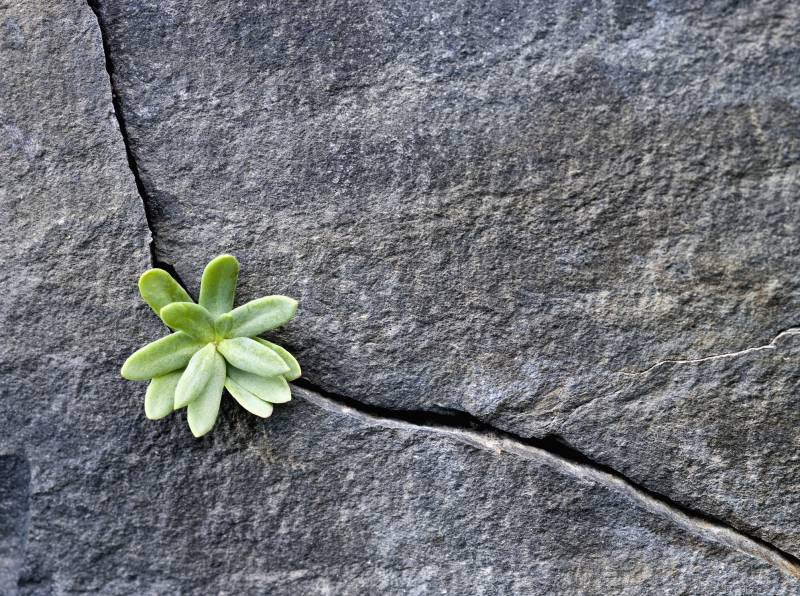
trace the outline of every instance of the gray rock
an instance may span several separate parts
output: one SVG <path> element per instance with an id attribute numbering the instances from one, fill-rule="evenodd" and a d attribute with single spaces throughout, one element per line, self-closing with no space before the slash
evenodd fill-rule
<path id="1" fill-rule="evenodd" d="M 10 591 L 16 587 L 24 557 L 30 504 L 29 499 L 30 471 L 25 458 L 15 454 L 0 456 L 0 505 L 0 587 L 5 591 Z"/>
<path id="2" fill-rule="evenodd" d="M 278 338 L 298 354 L 310 381 L 363 401 L 403 409 L 457 408 L 524 435 L 554 433 L 646 485 L 798 552 L 793 485 L 797 473 L 793 405 L 796 347 L 787 336 L 773 349 L 698 364 L 664 365 L 636 378 L 622 375 L 674 356 L 687 357 L 763 344 L 794 321 L 797 163 L 796 7 L 772 6 L 586 10 L 569 4 L 347 3 L 302 7 L 169 1 L 158 3 L 98 3 L 118 95 L 161 259 L 173 263 L 193 291 L 207 258 L 228 250 L 243 260 L 241 299 L 276 291 L 301 298 L 302 314 Z M 759 561 L 699 540 L 608 491 L 524 462 L 418 434 L 364 427 L 295 400 L 264 423 L 226 401 L 215 433 L 196 442 L 179 414 L 154 424 L 143 417 L 143 385 L 120 380 L 118 366 L 131 351 L 164 331 L 136 294 L 135 277 L 149 265 L 147 224 L 112 106 L 98 22 L 86 4 L 61 1 L 1 4 L 0 150 L 3 274 L 0 422 L 0 592 L 29 594 L 566 593 L 795 593 L 798 585 Z"/>
<path id="3" fill-rule="evenodd" d="M 230 3 L 182 1 L 131 3 L 100 2 L 116 69 L 115 81 L 147 192 L 160 257 L 195 282 L 206 259 L 224 250 L 239 254 L 246 272 L 243 299 L 271 290 L 300 297 L 303 309 L 295 323 L 278 337 L 300 355 L 307 377 L 321 387 L 371 403 L 402 409 L 455 408 L 522 435 L 556 435 L 650 488 L 800 554 L 798 425 L 796 356 L 785 337 L 779 348 L 693 366 L 664 366 L 645 376 L 626 376 L 665 359 L 690 359 L 766 345 L 781 331 L 800 322 L 800 254 L 796 248 L 800 214 L 800 70 L 800 6 L 789 2 L 583 5 L 571 2 L 334 2 L 323 7 Z"/>
<path id="4" fill-rule="evenodd" d="M 797 388 L 800 365 L 800 335 L 784 334 L 773 343 L 774 347 L 702 362 L 667 363 L 643 374 L 621 377 L 614 391 L 597 397 L 568 414 L 559 412 L 548 429 L 599 460 L 618 463 L 620 472 L 647 486 L 657 486 L 662 493 L 723 518 L 737 526 L 794 552 L 800 551 L 796 514 L 800 505 L 800 458 L 797 452 L 800 423 Z"/>

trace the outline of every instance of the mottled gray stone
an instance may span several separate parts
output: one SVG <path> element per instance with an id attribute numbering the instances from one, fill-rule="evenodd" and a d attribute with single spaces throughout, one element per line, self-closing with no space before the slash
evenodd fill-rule
<path id="1" fill-rule="evenodd" d="M 797 9 L 790 4 L 636 6 L 501 2 L 273 4 L 268 2 L 98 2 L 117 89 L 145 191 L 159 257 L 173 264 L 194 291 L 204 261 L 224 250 L 243 260 L 242 299 L 277 291 L 300 297 L 303 311 L 279 339 L 298 353 L 309 380 L 364 401 L 400 408 L 459 408 L 502 427 L 526 434 L 555 433 L 640 482 L 799 552 L 796 511 L 796 345 L 698 365 L 664 365 L 639 378 L 623 376 L 665 358 L 732 350 L 768 342 L 796 312 L 798 110 Z M 113 112 L 98 23 L 82 1 L 0 3 L 0 172 L 4 301 L 0 305 L 0 593 L 205 594 L 796 593 L 797 585 L 763 563 L 701 541 L 601 489 L 526 463 L 420 435 L 360 426 L 297 401 L 282 407 L 265 423 L 226 400 L 215 433 L 196 442 L 179 414 L 156 424 L 143 418 L 143 385 L 122 381 L 117 372 L 127 353 L 164 332 L 136 294 L 136 275 L 149 265 L 147 225 Z"/>
<path id="2" fill-rule="evenodd" d="M 800 477 L 797 355 L 784 340 L 779 349 L 693 366 L 666 366 L 640 378 L 623 375 L 668 358 L 693 358 L 765 345 L 782 330 L 800 322 L 800 200 L 800 6 L 792 2 L 430 2 L 227 3 L 187 1 L 128 3 L 106 0 L 100 4 L 117 71 L 115 78 L 152 211 L 159 255 L 195 284 L 204 261 L 218 252 L 233 251 L 244 264 L 243 298 L 270 290 L 300 297 L 300 316 L 279 338 L 298 354 L 309 380 L 362 401 L 408 409 L 456 408 L 524 436 L 554 434 L 645 485 L 800 554 Z"/>
<path id="3" fill-rule="evenodd" d="M 662 492 L 705 511 L 711 511 L 737 526 L 794 552 L 800 552 L 797 513 L 800 507 L 800 412 L 797 389 L 800 378 L 800 335 L 785 335 L 775 342 L 775 348 L 700 363 L 666 364 L 644 374 L 620 378 L 615 390 L 588 402 L 571 412 L 554 415 L 548 430 L 566 438 L 571 444 L 603 461 L 614 462 L 623 473 L 648 486 L 658 486 Z"/>
<path id="4" fill-rule="evenodd" d="M 0 455 L 0 588 L 4 593 L 12 591 L 16 587 L 24 557 L 26 542 L 29 510 L 30 472 L 27 460 L 22 455 Z"/>

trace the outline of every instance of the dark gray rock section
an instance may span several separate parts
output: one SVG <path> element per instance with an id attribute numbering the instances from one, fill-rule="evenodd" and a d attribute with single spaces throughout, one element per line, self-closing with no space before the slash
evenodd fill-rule
<path id="1" fill-rule="evenodd" d="M 26 459 L 18 455 L 0 455 L 0 593 L 10 594 L 16 591 L 26 545 L 29 508 L 30 486 L 30 470 Z"/>
<path id="2" fill-rule="evenodd" d="M 712 511 L 742 529 L 800 553 L 796 515 L 800 507 L 800 481 L 798 384 L 800 380 L 800 329 L 797 335 L 784 334 L 774 344 L 774 348 L 695 363 L 669 363 L 642 374 L 620 375 L 614 392 L 589 401 L 569 414 L 555 415 L 548 429 L 601 461 L 614 462 L 620 471 L 644 485 L 656 486 L 680 502 L 693 503 L 704 511 Z M 631 457 L 631 454 L 649 454 L 655 461 L 642 457 Z"/>
<path id="3" fill-rule="evenodd" d="M 181 416 L 156 424 L 142 419 L 136 391 L 122 391 L 125 405 L 105 408 L 106 427 L 93 430 L 81 447 L 104 445 L 95 456 L 61 460 L 59 469 L 49 465 L 34 488 L 33 528 L 21 593 L 28 594 L 95 592 L 106 594 L 291 594 L 582 593 L 756 593 L 791 594 L 795 584 L 770 567 L 723 549 L 717 549 L 623 503 L 612 494 L 508 457 L 499 457 L 424 436 L 362 428 L 297 401 L 281 409 L 269 423 L 258 421 L 227 399 L 218 431 L 202 442 L 192 439 Z"/>
<path id="4" fill-rule="evenodd" d="M 87 593 L 118 594 L 477 593 L 792 593 L 797 586 L 761 562 L 713 547 L 623 503 L 613 494 L 519 461 L 416 435 L 362 428 L 296 401 L 280 408 L 268 423 L 254 418 L 226 399 L 216 432 L 202 442 L 192 439 L 180 414 L 157 424 L 143 419 L 143 386 L 119 379 L 118 366 L 131 351 L 164 331 L 137 296 L 135 279 L 148 264 L 148 231 L 113 112 L 98 28 L 92 13 L 82 2 L 66 2 L 1 5 L 0 103 L 3 236 L 0 366 L 0 459 L 1 553 L 6 553 L 6 536 L 25 550 L 2 560 L 2 582 L 25 595 Z M 169 200 L 153 186 L 160 232 L 176 231 L 162 255 L 176 257 L 182 244 L 187 251 L 180 271 L 194 285 L 199 262 L 248 230 L 246 210 L 278 225 L 305 212 L 307 235 L 284 233 L 310 243 L 304 252 L 259 228 L 243 252 L 245 296 L 270 288 L 300 295 L 309 306 L 286 339 L 300 349 L 312 377 L 330 384 L 338 378 L 364 390 L 386 384 L 374 397 L 393 396 L 428 406 L 431 397 L 410 392 L 426 383 L 441 383 L 441 402 L 457 404 L 445 359 L 464 367 L 458 336 L 452 349 L 422 331 L 434 325 L 402 330 L 381 349 L 362 340 L 376 330 L 374 316 L 352 307 L 354 295 L 331 283 L 353 263 L 348 280 L 366 305 L 384 304 L 386 330 L 393 326 L 393 300 L 409 302 L 402 312 L 416 318 L 427 291 L 426 277 L 396 277 L 397 288 L 364 286 L 360 274 L 390 281 L 368 264 L 393 267 L 386 253 L 404 234 L 360 245 L 363 261 L 352 261 L 358 218 L 379 214 L 375 234 L 428 219 L 381 208 L 379 178 L 370 197 L 357 193 L 341 172 L 341 197 L 264 193 L 259 175 L 304 189 L 301 171 L 259 172 L 264 162 L 239 162 L 247 140 L 272 152 L 281 129 L 261 124 L 253 128 L 254 135 L 196 153 L 192 172 L 176 147 L 193 150 L 186 136 L 198 91 L 220 84 L 220 122 L 270 112 L 250 101 L 259 81 L 235 77 L 229 67 L 248 68 L 246 59 L 224 63 L 232 36 L 272 57 L 303 51 L 304 27 L 323 22 L 345 46 L 312 44 L 309 64 L 324 65 L 341 50 L 339 82 L 359 81 L 355 52 L 375 34 L 348 21 L 363 14 L 309 9 L 307 23 L 288 12 L 278 21 L 291 37 L 275 39 L 277 54 L 260 28 L 275 18 L 253 4 L 240 14 L 215 8 L 218 50 L 202 56 L 210 29 L 172 29 L 167 20 L 177 14 L 196 23 L 210 22 L 205 4 L 176 8 L 164 3 L 144 21 L 107 14 L 112 45 L 129 25 L 148 41 L 131 39 L 126 48 L 147 50 L 151 76 L 136 80 L 170 94 L 174 83 L 156 78 L 168 55 L 179 66 L 192 49 L 205 75 L 184 69 L 186 98 L 176 94 L 159 117 L 156 105 L 128 103 L 137 116 L 173 129 L 174 153 L 154 151 L 148 159 L 148 185 L 155 181 L 153 166 L 173 160 L 174 180 L 198 185 L 194 199 L 223 196 L 207 192 L 215 152 L 237 167 L 253 166 L 252 198 L 232 191 L 243 182 L 217 171 L 218 185 L 231 185 L 225 202 L 192 206 Z M 442 208 L 492 212 L 498 235 L 507 232 L 491 202 L 504 195 L 515 210 L 512 193 L 475 194 L 465 203 L 445 183 Z M 395 14 L 388 8 L 367 13 L 380 35 L 393 38 L 398 56 L 419 56 L 408 29 L 387 26 Z M 465 302 L 466 294 L 436 303 L 445 326 L 460 317 L 465 325 L 482 306 Z M 408 374 L 413 336 L 436 374 L 396 392 Z M 471 18 L 496 20 L 481 39 L 491 44 L 523 29 L 501 26 L 504 7 Z M 495 258 L 487 237 L 464 254 L 487 265 Z M 494 138 L 490 128 L 474 138 L 491 164 Z M 390 354 L 394 351 L 396 376 L 370 377 Z M 318 120 L 319 138 L 309 132 L 307 148 L 319 153 L 328 116 Z M 333 97 L 358 99 L 370 88 L 344 85 Z M 440 58 L 441 47 L 431 45 L 431 65 L 457 64 L 463 57 Z M 454 262 L 441 261 L 444 274 L 472 262 L 454 254 Z M 276 210 L 264 209 L 270 196 L 298 202 Z M 303 110 L 341 104 L 321 94 Z M 214 139 L 215 132 L 194 118 L 198 138 Z M 122 53 L 121 77 L 141 57 Z M 284 93 L 303 82 L 286 70 Z M 373 71 L 388 61 L 372 51 Z M 340 185 L 320 169 L 320 184 Z M 284 277 L 291 265 L 309 277 Z M 218 225 L 228 217 L 241 218 L 233 228 Z M 468 224 L 448 215 L 441 226 Z M 396 266 L 418 249 L 412 241 Z M 364 210 L 345 206 L 351 194 Z M 208 243 L 202 251 L 192 243 L 205 236 Z M 141 119 L 136 149 L 143 154 Z M 329 229 L 342 236 L 313 236 Z M 274 258 L 280 245 L 288 261 Z M 321 91 L 309 83 L 309 98 Z M 483 325 L 475 333 L 495 333 Z"/>
<path id="5" fill-rule="evenodd" d="M 767 344 L 779 331 L 800 322 L 800 253 L 797 248 L 800 200 L 800 5 L 789 1 L 640 3 L 355 1 L 291 4 L 187 1 L 125 3 L 105 0 L 100 5 L 117 70 L 115 77 L 136 156 L 152 201 L 159 255 L 195 281 L 208 257 L 231 250 L 244 262 L 243 299 L 275 291 L 300 297 L 301 315 L 279 338 L 299 355 L 309 380 L 353 398 L 398 408 L 456 407 L 519 434 L 559 434 L 598 460 L 630 474 L 646 486 L 743 527 L 800 554 L 798 511 L 798 410 L 795 357 L 771 354 L 678 371 L 666 367 L 643 379 L 619 375 L 667 358 L 691 358 Z"/>

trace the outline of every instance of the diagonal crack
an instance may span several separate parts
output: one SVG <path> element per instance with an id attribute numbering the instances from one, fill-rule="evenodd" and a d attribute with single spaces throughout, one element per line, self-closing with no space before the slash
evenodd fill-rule
<path id="1" fill-rule="evenodd" d="M 141 200 L 147 226 L 150 234 L 149 251 L 152 266 L 166 269 L 170 271 L 171 267 L 159 261 L 156 251 L 156 236 L 153 225 L 154 215 L 150 206 L 152 202 L 143 182 L 141 176 L 131 144 L 121 105 L 121 98 L 115 86 L 114 75 L 115 70 L 111 55 L 107 32 L 104 26 L 96 0 L 87 0 L 87 4 L 97 20 L 111 92 L 111 99 L 114 113 L 122 138 L 126 154 L 128 166 L 132 173 L 137 191 Z"/>
<path id="2" fill-rule="evenodd" d="M 592 460 L 585 455 L 552 437 L 542 438 L 524 438 L 483 423 L 466 414 L 440 414 L 435 412 L 394 410 L 362 403 L 350 398 L 323 390 L 304 379 L 295 382 L 298 395 L 307 401 L 331 413 L 347 416 L 367 425 L 440 435 L 476 448 L 498 454 L 507 453 L 545 465 L 561 473 L 578 479 L 596 483 L 623 496 L 636 505 L 669 521 L 708 541 L 723 545 L 771 564 L 790 577 L 800 580 L 800 559 L 768 542 L 738 529 L 724 521 L 685 506 L 642 486 L 615 470 Z"/>
<path id="3" fill-rule="evenodd" d="M 640 376 L 645 375 L 662 366 L 670 364 L 682 364 L 695 365 L 710 361 L 733 358 L 757 352 L 768 350 L 775 350 L 779 341 L 784 337 L 789 336 L 800 335 L 800 328 L 793 327 L 780 332 L 767 344 L 759 346 L 748 348 L 733 352 L 725 353 L 692 359 L 668 359 L 660 361 L 643 370 L 635 372 L 629 372 L 621 371 L 619 374 L 626 376 Z"/>

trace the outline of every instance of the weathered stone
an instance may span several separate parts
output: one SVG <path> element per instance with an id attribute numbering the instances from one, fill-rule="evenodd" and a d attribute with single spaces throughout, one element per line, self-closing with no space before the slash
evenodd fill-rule
<path id="1" fill-rule="evenodd" d="M 576 2 L 333 2 L 321 7 L 250 3 L 168 2 L 123 3 L 107 0 L 100 4 L 117 70 L 115 78 L 153 213 L 159 255 L 189 280 L 197 280 L 203 263 L 217 252 L 234 251 L 251 274 L 244 281 L 244 298 L 271 290 L 301 297 L 301 316 L 279 337 L 299 355 L 307 377 L 322 387 L 368 402 L 406 409 L 456 408 L 523 435 L 557 434 L 599 461 L 625 472 L 646 486 L 800 553 L 800 462 L 797 456 L 797 357 L 781 349 L 685 368 L 665 367 L 639 377 L 624 376 L 664 359 L 701 357 L 760 346 L 799 321 L 800 119 L 800 6 L 789 2 L 728 2 L 586 5 Z"/>
<path id="2" fill-rule="evenodd" d="M 26 543 L 29 509 L 30 472 L 26 459 L 22 456 L 14 454 L 10 455 L 0 455 L 0 589 L 8 593 L 16 587 L 24 557 Z"/>
<path id="3" fill-rule="evenodd" d="M 800 551 L 796 514 L 800 505 L 800 456 L 797 451 L 800 422 L 797 387 L 800 364 L 800 335 L 786 335 L 776 341 L 773 348 L 696 363 L 667 363 L 652 370 L 626 377 L 621 374 L 615 391 L 597 397 L 568 414 L 549 415 L 554 421 L 548 429 L 601 461 L 614 462 L 620 471 L 646 486 L 658 486 L 660 492 L 721 517 L 792 552 Z"/>
<path id="4" fill-rule="evenodd" d="M 603 9 L 568 3 L 332 3 L 325 6 L 168 0 L 163 2 L 97 2 L 118 93 L 156 236 L 157 256 L 173 264 L 194 291 L 207 258 L 231 250 L 243 260 L 242 299 L 276 291 L 300 297 L 303 311 L 279 338 L 299 355 L 309 380 L 360 400 L 405 409 L 457 408 L 522 434 L 557 433 L 592 456 L 652 488 L 798 552 L 794 390 L 798 347 L 786 336 L 773 349 L 699 364 L 663 365 L 641 376 L 625 376 L 669 357 L 685 358 L 764 344 L 795 321 L 797 193 L 798 9 L 789 4 Z M 126 354 L 163 331 L 136 294 L 135 276 L 149 265 L 147 226 L 114 115 L 98 25 L 87 4 L 62 1 L 0 5 L 3 40 L 0 98 L 4 289 L 0 318 L 6 339 L 0 349 L 0 593 L 428 593 L 794 593 L 798 585 L 765 564 L 699 540 L 605 491 L 524 462 L 416 434 L 367 428 L 296 401 L 279 408 L 269 421 L 254 419 L 227 398 L 216 431 L 202 442 L 192 439 L 180 414 L 155 424 L 143 418 L 143 385 L 121 381 L 117 371 Z"/>

